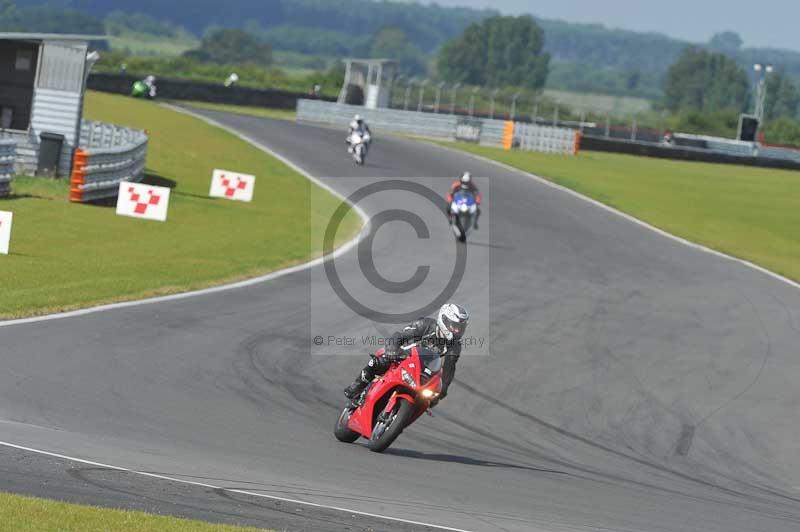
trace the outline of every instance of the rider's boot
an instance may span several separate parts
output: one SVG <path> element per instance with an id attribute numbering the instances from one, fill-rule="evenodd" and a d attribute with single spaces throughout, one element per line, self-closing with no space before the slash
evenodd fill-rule
<path id="1" fill-rule="evenodd" d="M 356 400 L 367 386 L 370 383 L 362 377 L 364 376 L 360 374 L 353 383 L 344 390 L 344 393 L 347 398 L 352 400 Z"/>

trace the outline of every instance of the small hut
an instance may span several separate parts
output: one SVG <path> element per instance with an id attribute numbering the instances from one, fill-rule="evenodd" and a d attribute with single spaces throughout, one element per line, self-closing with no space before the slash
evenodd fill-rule
<path id="1" fill-rule="evenodd" d="M 16 167 L 18 172 L 40 175 L 69 176 L 71 169 L 73 151 L 79 141 L 86 81 L 90 69 L 97 55 L 88 53 L 90 42 L 100 40 L 104 37 L 75 35 L 20 33 L 0 33 L 0 137 L 12 137 L 16 142 Z"/>

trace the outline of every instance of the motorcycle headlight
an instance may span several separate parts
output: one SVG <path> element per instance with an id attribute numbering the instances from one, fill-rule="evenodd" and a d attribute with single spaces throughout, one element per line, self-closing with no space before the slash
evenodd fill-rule
<path id="1" fill-rule="evenodd" d="M 415 380 L 412 375 L 408 373 L 405 369 L 401 369 L 401 373 L 403 381 L 411 387 L 416 389 L 417 384 Z"/>
<path id="2" fill-rule="evenodd" d="M 461 211 L 463 212 L 467 212 L 469 209 L 470 208 L 466 205 L 462 205 L 461 207 Z"/>
<path id="3" fill-rule="evenodd" d="M 437 396 L 439 394 L 438 393 L 430 389 L 423 389 L 421 393 L 422 397 L 426 399 L 431 399 Z"/>

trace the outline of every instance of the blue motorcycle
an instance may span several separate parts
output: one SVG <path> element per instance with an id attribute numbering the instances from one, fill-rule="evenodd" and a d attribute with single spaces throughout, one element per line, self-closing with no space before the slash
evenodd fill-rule
<path id="1" fill-rule="evenodd" d="M 466 191 L 459 191 L 454 194 L 453 199 L 450 205 L 450 216 L 451 226 L 456 237 L 461 242 L 466 242 L 467 236 L 471 229 L 473 228 L 477 213 L 477 204 L 473 193 Z"/>

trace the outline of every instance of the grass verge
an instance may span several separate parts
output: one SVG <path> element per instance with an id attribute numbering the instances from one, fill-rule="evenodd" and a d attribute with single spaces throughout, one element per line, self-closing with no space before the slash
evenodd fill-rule
<path id="1" fill-rule="evenodd" d="M 312 238 L 322 233 L 340 201 L 282 163 L 234 136 L 189 116 L 164 109 L 155 103 L 105 94 L 89 93 L 86 102 L 86 117 L 149 130 L 151 139 L 146 169 L 151 183 L 173 186 L 167 223 L 161 223 L 116 216 L 114 208 L 68 203 L 66 180 L 45 180 L 38 178 L 21 178 L 14 180 L 12 199 L 0 200 L 0 209 L 15 213 L 10 256 L 0 256 L 0 318 L 14 318 L 190 290 L 256 276 L 308 260 L 316 254 L 312 249 Z M 250 204 L 207 197 L 213 168 L 221 168 L 257 175 L 254 202 Z M 362 222 L 352 210 L 346 215 L 337 235 L 337 244 L 355 236 Z M 314 194 L 314 212 L 310 207 Z"/>
<path id="2" fill-rule="evenodd" d="M 140 532 L 151 531 L 174 532 L 264 532 L 259 529 L 209 523 L 166 516 L 159 516 L 136 511 L 118 510 L 71 504 L 44 499 L 0 493 L 0 531 L 48 532 L 57 530 L 63 532 Z"/>
<path id="3" fill-rule="evenodd" d="M 265 118 L 292 121 L 296 120 L 296 110 L 290 110 L 250 106 L 245 106 L 192 101 L 177 101 L 175 103 L 180 105 L 215 111 L 220 111 Z"/>
<path id="4" fill-rule="evenodd" d="M 451 147 L 486 157 L 543 177 L 618 209 L 673 234 L 725 253 L 750 261 L 792 279 L 800 281 L 800 172 L 739 166 L 688 162 L 594 152 L 582 152 L 577 158 L 514 150 L 510 151 L 461 143 L 446 143 Z"/>

